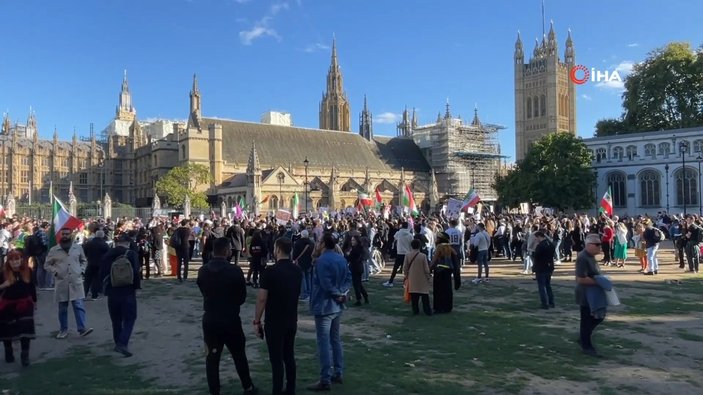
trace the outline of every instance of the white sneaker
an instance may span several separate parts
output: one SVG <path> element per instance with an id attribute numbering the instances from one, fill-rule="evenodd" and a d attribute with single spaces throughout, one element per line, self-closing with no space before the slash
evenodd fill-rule
<path id="1" fill-rule="evenodd" d="M 61 331 L 56 335 L 56 339 L 64 339 L 68 336 L 68 332 L 66 331 Z"/>
<path id="2" fill-rule="evenodd" d="M 520 272 L 525 275 L 529 274 L 528 270 L 523 270 L 525 271 Z"/>
<path id="3" fill-rule="evenodd" d="M 482 279 L 480 278 L 475 278 L 475 279 L 471 281 L 474 284 L 478 284 L 482 282 Z"/>
<path id="4" fill-rule="evenodd" d="M 391 288 L 395 285 L 391 282 L 387 281 L 382 284 L 383 286 L 389 288 Z"/>
<path id="5" fill-rule="evenodd" d="M 555 265 L 560 265 L 563 263 L 559 260 L 558 259 L 555 263 Z"/>

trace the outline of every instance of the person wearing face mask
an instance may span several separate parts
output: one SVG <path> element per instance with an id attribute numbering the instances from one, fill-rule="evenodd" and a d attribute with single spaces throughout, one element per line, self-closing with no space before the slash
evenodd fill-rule
<path id="1" fill-rule="evenodd" d="M 78 333 L 82 337 L 93 332 L 93 328 L 86 327 L 86 311 L 84 305 L 85 293 L 83 283 L 83 278 L 87 264 L 87 260 L 82 247 L 73 243 L 72 230 L 68 228 L 63 228 L 57 233 L 58 244 L 50 249 L 44 266 L 45 270 L 53 275 L 55 279 L 55 301 L 58 302 L 60 329 L 55 338 L 64 340 L 68 335 L 68 304 L 71 303 L 76 321 Z"/>
<path id="2" fill-rule="evenodd" d="M 19 340 L 21 347 L 21 362 L 23 366 L 29 366 L 29 349 L 31 339 L 35 338 L 34 309 L 36 302 L 36 289 L 32 281 L 31 270 L 19 250 L 12 250 L 8 254 L 0 272 L 0 338 L 3 342 L 6 362 L 11 363 L 15 361 L 12 345 L 12 341 Z"/>

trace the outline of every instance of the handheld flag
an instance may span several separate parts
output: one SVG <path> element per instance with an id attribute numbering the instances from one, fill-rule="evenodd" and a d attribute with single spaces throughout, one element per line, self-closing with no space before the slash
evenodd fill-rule
<path id="1" fill-rule="evenodd" d="M 408 201 L 407 207 L 408 206 L 411 213 L 411 214 L 416 216 L 419 215 L 419 211 L 417 210 L 413 194 L 408 184 L 405 187 L 405 195 Z"/>
<path id="2" fill-rule="evenodd" d="M 363 206 L 370 206 L 374 203 L 373 202 L 371 198 L 367 193 L 362 191 L 358 191 L 358 195 L 359 203 Z"/>
<path id="3" fill-rule="evenodd" d="M 469 208 L 473 207 L 481 200 L 479 195 L 472 187 L 467 193 L 464 198 L 462 209 L 462 211 L 465 211 Z"/>
<path id="4" fill-rule="evenodd" d="M 375 195 L 376 205 L 379 206 L 382 204 L 382 197 L 378 188 L 376 188 L 375 193 Z"/>
<path id="5" fill-rule="evenodd" d="M 293 218 L 297 219 L 299 215 L 299 208 L 298 210 L 299 202 L 299 197 L 297 191 L 294 196 L 293 203 L 292 211 L 293 213 Z"/>
<path id="6" fill-rule="evenodd" d="M 262 200 L 260 203 L 261 204 L 267 203 L 270 197 L 270 195 L 266 195 Z"/>
<path id="7" fill-rule="evenodd" d="M 53 219 L 52 224 L 52 228 L 49 235 L 49 247 L 52 247 L 57 244 L 58 235 L 61 229 L 67 228 L 73 231 L 76 230 L 82 230 L 84 226 L 83 222 L 79 219 L 71 215 L 60 200 L 54 196 L 53 198 L 52 217 Z"/>
<path id="8" fill-rule="evenodd" d="M 0 206 L 0 218 L 5 218 L 5 211 L 3 206 L 1 204 Z"/>
<path id="9" fill-rule="evenodd" d="M 609 187 L 608 189 L 601 200 L 599 212 L 604 212 L 610 217 L 612 217 L 613 213 L 613 204 L 612 199 L 611 188 Z"/>

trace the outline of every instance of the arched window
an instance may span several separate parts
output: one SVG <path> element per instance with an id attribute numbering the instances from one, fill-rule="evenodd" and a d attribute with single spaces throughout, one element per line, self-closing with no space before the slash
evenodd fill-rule
<path id="1" fill-rule="evenodd" d="M 617 146 L 613 148 L 613 158 L 619 161 L 622 161 L 624 155 L 624 151 L 622 147 L 618 146 Z"/>
<path id="2" fill-rule="evenodd" d="M 607 155 L 606 150 L 605 148 L 600 148 L 596 149 L 596 162 L 600 162 L 607 159 Z"/>
<path id="3" fill-rule="evenodd" d="M 535 118 L 539 116 L 539 103 L 538 96 L 534 96 L 533 99 L 533 106 L 534 104 L 533 111 L 533 117 L 535 117 Z"/>
<path id="4" fill-rule="evenodd" d="M 703 152 L 703 140 L 695 140 L 693 144 L 694 152 L 698 153 Z"/>
<path id="5" fill-rule="evenodd" d="M 698 205 L 698 187 L 697 182 L 698 176 L 697 171 L 689 167 L 685 167 L 685 172 L 682 168 L 676 171 L 674 175 L 676 186 L 677 205 L 681 206 L 684 205 Z"/>
<path id="6" fill-rule="evenodd" d="M 656 156 L 656 147 L 655 145 L 650 143 L 651 144 L 646 144 L 644 148 L 645 152 L 645 156 L 649 156 L 653 158 L 657 157 Z"/>
<path id="7" fill-rule="evenodd" d="M 631 145 L 626 147 L 626 154 L 629 160 L 633 160 L 637 155 L 637 147 L 633 145 Z"/>
<path id="8" fill-rule="evenodd" d="M 532 100 L 529 96 L 527 99 L 526 108 L 527 118 L 531 118 L 532 116 Z"/>
<path id="9" fill-rule="evenodd" d="M 186 158 L 186 149 L 185 145 L 182 145 L 181 148 L 181 155 L 183 160 L 187 159 Z"/>
<path id="10" fill-rule="evenodd" d="M 655 207 L 660 206 L 660 193 L 661 177 L 659 172 L 652 170 L 645 170 L 639 174 L 640 191 L 641 195 L 640 198 L 640 205 L 644 207 Z"/>
<path id="11" fill-rule="evenodd" d="M 661 155 L 665 158 L 668 158 L 670 151 L 670 143 L 666 142 L 663 142 L 659 144 L 659 155 Z"/>
<path id="12" fill-rule="evenodd" d="M 269 201 L 269 209 L 277 209 L 278 207 L 278 198 L 276 195 L 272 195 Z"/>
<path id="13" fill-rule="evenodd" d="M 627 207 L 626 180 L 626 175 L 621 172 L 613 172 L 608 174 L 607 179 L 607 183 L 611 191 L 613 204 L 616 207 Z"/>
<path id="14" fill-rule="evenodd" d="M 540 114 L 541 116 L 545 116 L 546 114 L 546 97 L 545 95 L 541 95 L 540 100 Z"/>

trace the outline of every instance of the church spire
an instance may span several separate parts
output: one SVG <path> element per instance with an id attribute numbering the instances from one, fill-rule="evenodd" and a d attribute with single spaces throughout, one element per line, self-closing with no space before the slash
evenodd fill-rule
<path id="1" fill-rule="evenodd" d="M 10 113 L 6 112 L 3 115 L 3 121 L 2 126 L 0 130 L 0 134 L 7 135 L 10 133 L 10 129 L 11 125 L 9 114 Z"/>
<path id="2" fill-rule="evenodd" d="M 547 53 L 550 55 L 556 55 L 557 45 L 556 35 L 554 29 L 554 24 L 553 20 L 551 21 L 550 22 L 550 29 L 547 37 Z"/>
<path id="3" fill-rule="evenodd" d="M 336 38 L 333 38 L 331 62 L 327 77 L 327 88 L 320 104 L 320 129 L 347 131 L 351 131 L 350 112 L 349 102 L 343 87 L 343 79 L 338 61 L 336 45 Z"/>
<path id="4" fill-rule="evenodd" d="M 122 120 L 133 121 L 136 115 L 136 111 L 132 104 L 131 96 L 128 83 L 127 74 L 127 70 L 124 70 L 124 73 L 118 105 L 116 112 L 116 119 Z"/>
<path id="5" fill-rule="evenodd" d="M 564 62 L 571 65 L 575 64 L 575 52 L 571 35 L 571 31 L 569 28 L 566 41 L 566 45 L 564 57 Z"/>
<path id="6" fill-rule="evenodd" d="M 444 119 L 446 120 L 450 120 L 452 116 L 450 111 L 450 107 L 449 98 L 447 98 L 446 102 Z"/>
<path id="7" fill-rule="evenodd" d="M 254 141 L 252 143 L 248 160 L 246 172 L 249 175 L 260 174 L 261 170 L 260 164 Z"/>
<path id="8" fill-rule="evenodd" d="M 197 76 L 194 72 L 193 79 L 192 88 L 190 94 L 190 107 L 188 123 L 188 128 L 195 128 L 201 131 L 200 119 L 201 121 L 201 98 L 198 83 Z"/>
<path id="9" fill-rule="evenodd" d="M 480 118 L 479 120 L 478 114 L 478 110 L 477 105 L 475 105 L 474 112 L 474 117 L 471 123 L 472 126 L 475 126 L 480 127 L 481 125 Z"/>
<path id="10" fill-rule="evenodd" d="M 363 110 L 360 116 L 359 125 L 359 134 L 365 139 L 369 141 L 373 141 L 373 134 L 372 115 L 368 108 L 366 95 L 364 95 L 364 105 Z"/>
<path id="11" fill-rule="evenodd" d="M 417 128 L 418 124 L 416 113 L 416 110 L 413 106 L 412 114 L 412 118 L 411 122 L 412 128 L 413 130 Z"/>

